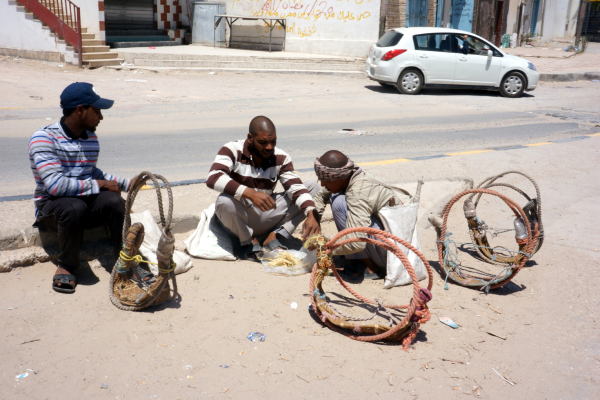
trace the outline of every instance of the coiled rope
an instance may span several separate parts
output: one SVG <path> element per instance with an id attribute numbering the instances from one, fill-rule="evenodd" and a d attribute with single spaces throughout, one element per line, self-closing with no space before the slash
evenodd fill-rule
<path id="1" fill-rule="evenodd" d="M 420 325 L 428 321 L 432 317 L 426 303 L 432 299 L 431 291 L 433 282 L 433 272 L 428 262 L 420 252 L 409 243 L 387 232 L 372 228 L 360 227 L 342 230 L 327 243 L 325 238 L 320 235 L 310 238 L 304 247 L 316 246 L 318 256 L 310 277 L 309 287 L 313 309 L 322 322 L 331 329 L 355 340 L 366 342 L 371 342 L 384 340 L 397 341 L 401 340 L 406 351 L 416 336 Z M 333 264 L 332 253 L 335 249 L 346 244 L 359 241 L 379 246 L 389 251 L 398 257 L 405 267 L 413 283 L 413 296 L 409 304 L 403 305 L 387 304 L 380 300 L 373 301 L 357 293 L 342 279 Z M 374 316 L 363 318 L 350 317 L 339 312 L 327 300 L 322 284 L 325 277 L 329 274 L 330 269 L 340 284 L 358 300 L 378 307 L 375 313 L 382 309 L 387 313 L 390 322 L 389 326 L 377 324 L 362 324 L 356 323 L 371 320 Z M 429 276 L 427 289 L 421 288 L 413 267 L 404 253 L 395 242 L 399 243 L 415 253 L 423 261 Z M 404 318 L 393 327 L 393 318 L 386 309 L 407 310 Z M 365 233 L 376 238 L 365 237 L 346 239 L 341 240 L 345 236 L 355 232 Z"/>
<path id="2" fill-rule="evenodd" d="M 163 176 L 144 171 L 132 181 L 126 202 L 125 211 L 125 219 L 123 229 L 123 250 L 112 271 L 109 283 L 109 296 L 112 303 L 118 308 L 125 311 L 139 311 L 150 306 L 166 301 L 171 301 L 178 297 L 177 283 L 174 272 L 175 265 L 172 259 L 175 241 L 171 231 L 171 224 L 173 208 L 173 198 L 171 188 L 168 182 Z M 142 257 L 137 254 L 143 241 L 144 233 L 144 226 L 140 223 L 131 224 L 130 212 L 139 190 L 145 185 L 148 180 L 152 180 L 157 194 L 160 219 L 163 229 L 157 248 L 157 254 L 159 275 L 155 283 L 147 287 L 141 288 L 128 278 L 127 274 L 134 263 L 139 263 Z M 163 182 L 168 194 L 168 212 L 165 218 L 159 180 Z M 173 292 L 170 296 L 169 279 L 173 284 Z"/>
<path id="3" fill-rule="evenodd" d="M 480 183 L 477 188 L 489 189 L 493 187 L 505 187 L 513 190 L 520 194 L 527 200 L 527 204 L 522 208 L 527 214 L 533 230 L 535 224 L 538 224 L 539 238 L 530 254 L 530 258 L 539 251 L 543 243 L 544 233 L 542 219 L 542 208 L 541 195 L 539 187 L 535 180 L 528 175 L 519 171 L 510 170 L 487 178 Z M 488 229 L 483 222 L 474 219 L 469 221 L 471 241 L 475 246 L 476 251 L 486 262 L 497 265 L 508 266 L 518 261 L 513 257 L 507 257 L 497 254 L 490 250 L 490 246 L 484 232 Z M 518 187 L 502 182 L 495 182 L 499 179 L 512 174 L 521 175 L 530 181 L 535 189 L 536 195 L 533 199 Z M 471 194 L 467 199 L 472 201 L 475 196 L 477 196 L 473 206 L 476 208 L 482 195 L 481 194 Z"/>
<path id="4" fill-rule="evenodd" d="M 493 190 L 480 188 L 467 190 L 457 195 L 447 203 L 442 212 L 441 216 L 430 215 L 429 221 L 436 227 L 438 238 L 437 242 L 439 259 L 442 270 L 446 277 L 463 286 L 483 289 L 487 291 L 502 286 L 514 278 L 531 256 L 540 235 L 537 222 L 531 223 L 526 212 L 516 203 L 508 197 Z M 453 251 L 451 246 L 457 244 L 449 239 L 451 233 L 447 232 L 447 222 L 450 211 L 455 203 L 464 196 L 482 195 L 486 194 L 496 196 L 503 200 L 515 215 L 523 219 L 527 234 L 525 239 L 516 239 L 520 250 L 510 259 L 514 260 L 495 276 L 489 277 L 476 276 L 466 272 L 458 259 L 456 251 Z M 480 238 L 475 238 L 479 240 L 473 245 L 485 255 L 490 261 L 498 255 L 489 245 Z M 476 218 L 468 218 L 471 231 L 477 232 L 477 226 L 473 227 L 471 221 Z M 486 246 L 478 244 L 484 242 Z"/>

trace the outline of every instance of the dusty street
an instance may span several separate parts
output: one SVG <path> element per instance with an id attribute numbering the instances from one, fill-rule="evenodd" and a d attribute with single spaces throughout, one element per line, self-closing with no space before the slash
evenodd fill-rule
<path id="1" fill-rule="evenodd" d="M 0 315 L 5 339 L 0 346 L 0 397 L 8 399 L 243 399 L 375 398 L 390 399 L 594 399 L 600 398 L 599 293 L 600 135 L 600 82 L 544 83 L 521 99 L 506 99 L 493 92 L 427 90 L 416 96 L 405 96 L 366 80 L 290 75 L 120 72 L 103 70 L 89 71 L 24 60 L 0 59 L 0 196 L 24 195 L 34 190 L 26 151 L 28 138 L 38 128 L 59 119 L 58 97 L 65 85 L 78 80 L 94 83 L 100 95 L 117 100 L 98 129 L 102 150 L 98 167 L 129 177 L 146 170 L 162 174 L 172 181 L 205 178 L 216 151 L 224 142 L 244 137 L 250 118 L 261 113 L 272 118 L 278 128 L 279 146 L 292 155 L 297 169 L 311 168 L 313 158 L 334 147 L 345 152 L 384 181 L 413 187 L 419 177 L 432 185 L 447 178 L 468 176 L 478 183 L 486 177 L 511 169 L 524 172 L 537 179 L 543 198 L 544 246 L 510 284 L 487 294 L 449 283 L 446 291 L 437 258 L 435 231 L 419 221 L 421 248 L 434 269 L 432 319 L 424 325 L 408 352 L 395 343 L 360 343 L 328 330 L 309 310 L 308 275 L 286 277 L 264 274 L 260 265 L 246 261 L 220 262 L 194 259 L 194 268 L 178 277 L 181 300 L 139 313 L 122 312 L 112 305 L 107 295 L 109 272 L 114 260 L 102 258 L 82 265 L 76 294 L 58 294 L 51 289 L 52 263 L 35 264 L 0 275 Z M 175 187 L 175 213 L 199 213 L 217 197 L 203 185 Z M 352 285 L 360 294 L 406 305 L 412 293 L 412 286 L 384 290 L 380 280 Z M 374 308 L 360 308 L 349 293 L 330 276 L 324 286 L 329 298 L 354 315 L 367 316 Z M 492 199 L 481 204 L 480 217 L 496 228 L 511 228 L 513 217 L 507 207 Z M 31 201 L 0 202 L 0 220 L 9 225 L 34 213 Z M 457 241 L 469 241 L 461 202 L 455 206 L 449 225 Z M 156 210 L 152 191 L 146 191 L 136 203 L 135 211 Z M 255 330 L 266 334 L 265 342 L 251 342 L 245 337 Z M 516 249 L 513 231 L 496 239 Z M 455 330 L 439 322 L 439 317 L 450 317 L 461 326 Z M 345 127 L 368 132 L 360 137 L 338 132 Z M 463 251 L 460 260 L 471 265 L 483 266 Z M 532 196 L 535 192 L 524 180 L 513 181 Z M 500 189 L 523 206 L 525 201 L 513 192 Z M 189 233 L 177 234 L 178 249 Z M 305 181 L 316 176 L 307 170 L 300 175 Z M 431 207 L 431 199 L 423 198 L 422 208 Z M 494 370 L 515 384 L 506 383 Z"/>

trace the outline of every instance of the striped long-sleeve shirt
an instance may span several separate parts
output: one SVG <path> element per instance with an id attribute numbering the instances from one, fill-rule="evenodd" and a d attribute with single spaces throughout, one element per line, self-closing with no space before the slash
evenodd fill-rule
<path id="1" fill-rule="evenodd" d="M 316 207 L 310 194 L 295 171 L 290 156 L 276 146 L 272 156 L 263 162 L 260 169 L 254 163 L 249 149 L 250 143 L 248 139 L 225 144 L 219 151 L 211 168 L 206 183 L 208 187 L 222 193 L 227 194 L 240 201 L 245 188 L 249 188 L 269 194 L 272 194 L 278 180 L 290 197 L 300 208 L 305 214 Z"/>
<path id="2" fill-rule="evenodd" d="M 79 138 L 75 139 L 66 134 L 60 121 L 40 129 L 34 133 L 29 142 L 29 156 L 31 168 L 36 184 L 34 195 L 34 202 L 50 197 L 60 197 L 89 196 L 100 192 L 99 186 L 96 180 L 116 180 L 123 191 L 127 191 L 131 182 L 127 179 L 121 178 L 105 173 L 96 167 L 98 157 L 100 149 L 98 139 L 95 133 L 88 131 L 83 132 Z"/>

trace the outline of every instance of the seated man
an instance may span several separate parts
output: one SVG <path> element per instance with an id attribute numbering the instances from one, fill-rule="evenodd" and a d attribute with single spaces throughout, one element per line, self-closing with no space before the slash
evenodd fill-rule
<path id="1" fill-rule="evenodd" d="M 277 137 L 275 127 L 271 120 L 263 116 L 258 116 L 251 121 L 247 139 L 228 143 L 221 148 L 210 170 L 206 183 L 208 187 L 222 193 L 218 196 L 215 206 L 215 213 L 229 233 L 239 238 L 246 259 L 256 260 L 256 253 L 262 250 L 261 245 L 270 250 L 285 248 L 276 237 L 289 238 L 296 228 L 305 218 L 316 224 L 313 197 L 321 187 L 314 181 L 309 181 L 303 184 L 294 169 L 290 156 L 276 146 Z M 287 193 L 272 193 L 279 180 Z M 257 238 L 267 235 L 262 244 Z"/>
<path id="2" fill-rule="evenodd" d="M 339 232 L 347 228 L 368 227 L 385 230 L 383 224 L 377 216 L 378 212 L 385 206 L 393 206 L 400 203 L 393 191 L 360 167 L 355 167 L 354 163 L 341 152 L 333 150 L 327 152 L 315 160 L 314 166 L 316 174 L 323 187 L 317 194 L 314 199 L 318 216 L 317 221 L 320 221 L 327 203 L 331 205 L 334 221 Z M 353 242 L 340 247 L 334 251 L 334 255 L 345 255 L 346 259 L 357 259 L 365 266 L 364 273 L 365 279 L 379 279 L 384 277 L 386 272 L 387 252 L 383 248 L 363 242 Z M 307 221 L 304 228 L 305 240 L 314 233 L 320 233 L 320 225 Z M 355 268 L 345 268 L 343 272 L 344 277 L 350 279 L 362 278 L 363 270 L 357 272 Z M 343 237 L 347 239 L 368 236 L 364 233 L 354 233 Z"/>
<path id="3" fill-rule="evenodd" d="M 36 184 L 34 198 L 36 209 L 36 225 L 57 228 L 60 253 L 58 257 L 58 268 L 53 278 L 52 288 L 58 292 L 73 293 L 78 282 L 74 274 L 79 265 L 80 250 L 84 229 L 99 226 L 104 223 L 108 224 L 117 255 L 120 250 L 125 208 L 125 202 L 120 194 L 121 190 L 128 190 L 131 181 L 102 172 L 96 167 L 99 151 L 99 145 L 95 130 L 102 118 L 101 109 L 109 109 L 114 101 L 101 98 L 90 83 L 77 82 L 70 85 L 63 91 L 60 97 L 63 116 L 59 122 L 42 128 L 33 134 L 29 142 L 29 160 Z M 147 275 L 143 279 L 151 279 Z"/>

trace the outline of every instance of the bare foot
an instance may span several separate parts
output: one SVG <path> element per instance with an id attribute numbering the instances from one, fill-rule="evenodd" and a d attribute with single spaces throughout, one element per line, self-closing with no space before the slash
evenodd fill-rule
<path id="1" fill-rule="evenodd" d="M 276 234 L 273 232 L 271 232 L 267 237 L 263 243 L 263 247 L 264 245 L 266 247 L 268 244 L 269 243 L 277 238 Z M 279 249 L 283 250 L 282 248 L 278 247 L 275 249 Z"/>
<path id="2" fill-rule="evenodd" d="M 70 274 L 72 273 L 63 268 L 59 267 L 58 267 L 55 273 L 55 275 L 64 274 Z M 54 282 L 56 282 L 56 286 L 61 287 L 60 279 L 54 279 Z M 75 282 L 71 281 L 70 280 L 70 284 L 75 285 Z"/>

